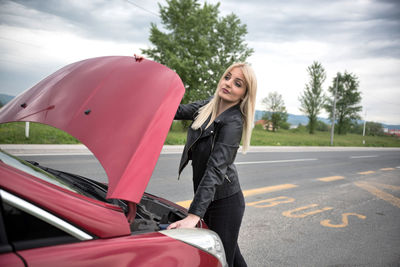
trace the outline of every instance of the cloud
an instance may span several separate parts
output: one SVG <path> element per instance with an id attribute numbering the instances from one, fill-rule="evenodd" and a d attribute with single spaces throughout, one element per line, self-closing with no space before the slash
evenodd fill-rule
<path id="1" fill-rule="evenodd" d="M 149 21 L 149 13 L 134 6 L 127 1 L 117 0 L 112 0 L 82 1 L 78 0 L 68 1 L 53 1 L 49 0 L 33 1 L 24 1 L 18 0 L 13 2 L 9 1 L 2 2 L 1 6 L 0 23 L 5 25 L 33 29 L 38 29 L 50 31 L 67 31 L 79 35 L 84 38 L 89 38 L 106 40 L 121 41 L 143 42 L 143 38 L 147 40 L 150 26 Z M 159 21 L 159 18 L 153 15 L 153 21 Z"/>
<path id="2" fill-rule="evenodd" d="M 261 101 L 269 92 L 276 91 L 283 95 L 288 111 L 295 114 L 300 114 L 298 98 L 308 80 L 306 69 L 313 61 L 320 61 L 327 71 L 327 78 L 323 86 L 325 90 L 332 85 L 333 78 L 337 72 L 350 71 L 360 78 L 360 89 L 363 98 L 362 104 L 367 113 L 367 119 L 376 121 L 400 123 L 400 117 L 396 107 L 400 104 L 399 86 L 400 68 L 400 1 L 372 1 L 368 0 L 348 1 L 344 0 L 336 1 L 305 0 L 301 1 L 281 1 L 277 0 L 269 1 L 222 1 L 221 8 L 223 14 L 229 14 L 228 10 L 238 15 L 243 23 L 247 24 L 249 33 L 247 39 L 251 47 L 255 48 L 255 53 L 249 60 L 253 65 L 259 78 L 258 108 L 262 109 Z M 381 99 L 374 97 L 378 94 Z"/>
<path id="3" fill-rule="evenodd" d="M 361 57 L 372 54 L 379 56 L 394 56 L 400 58 L 399 46 L 395 44 L 400 42 L 400 2 L 392 1 L 349 1 L 345 0 L 337 1 L 322 1 L 318 0 L 298 1 L 223 1 L 221 9 L 231 10 L 239 15 L 243 23 L 247 23 L 249 32 L 248 41 L 265 40 L 278 43 L 302 40 L 318 40 L 339 46 L 351 45 L 361 47 L 352 51 L 352 55 Z"/>
<path id="4" fill-rule="evenodd" d="M 149 14 L 131 5 L 126 1 L 0 1 L 0 49 L 1 53 L 0 62 L 0 91 L 13 95 L 17 94 L 34 85 L 41 79 L 67 64 L 91 57 L 113 55 L 132 55 L 140 52 L 140 48 L 148 47 L 149 21 Z M 153 15 L 153 20 L 159 19 Z"/>
<path id="5" fill-rule="evenodd" d="M 116 42 L 109 40 L 97 40 L 81 37 L 70 32 L 58 31 L 52 31 L 33 29 L 18 28 L 0 25 L 0 31 L 5 38 L 1 38 L 0 47 L 2 54 L 0 61 L 0 69 L 2 73 L 0 80 L 0 89 L 5 89 L 10 93 L 14 91 L 19 92 L 32 86 L 41 79 L 45 77 L 61 67 L 70 63 L 92 57 L 112 55 L 124 55 L 131 56 L 135 53 L 139 53 L 145 43 L 120 42 Z M 10 77 L 14 77 L 14 81 Z M 15 35 L 19 36 L 16 39 Z"/>
<path id="6" fill-rule="evenodd" d="M 270 0 L 225 0 L 220 2 L 220 15 L 236 14 L 247 27 L 248 33 L 245 40 L 256 51 L 248 60 L 253 66 L 257 74 L 259 87 L 257 96 L 258 100 L 257 108 L 262 109 L 261 100 L 271 92 L 276 91 L 283 95 L 288 112 L 300 115 L 298 98 L 308 79 L 306 68 L 314 61 L 319 61 L 327 71 L 327 78 L 323 86 L 326 92 L 337 72 L 349 71 L 359 77 L 362 96 L 362 104 L 367 113 L 367 119 L 395 124 L 400 124 L 400 117 L 397 111 L 400 104 L 400 2 L 387 0 L 342 0 L 330 1 L 312 0 L 292 1 Z M 134 0 L 93 0 L 89 1 L 73 0 L 68 1 L 34 0 L 30 1 L 16 0 L 2 0 L 0 6 L 0 91 L 15 95 L 66 64 L 91 57 L 111 55 L 130 55 L 140 53 L 140 49 L 149 47 L 150 22 L 156 23 L 159 28 L 163 28 L 157 15 L 158 7 L 156 1 Z M 219 0 L 207 0 L 208 3 L 217 4 Z M 163 6 L 166 0 L 161 0 Z"/>

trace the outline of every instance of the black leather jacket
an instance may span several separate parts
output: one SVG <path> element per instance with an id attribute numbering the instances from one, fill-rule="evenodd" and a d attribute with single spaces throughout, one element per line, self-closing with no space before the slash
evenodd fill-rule
<path id="1" fill-rule="evenodd" d="M 194 198 L 189 209 L 189 213 L 203 217 L 209 205 L 212 201 L 228 197 L 240 191 L 241 190 L 238 178 L 238 174 L 234 162 L 241 141 L 243 126 L 243 120 L 239 105 L 235 105 L 220 114 L 212 124 L 206 130 L 205 128 L 209 121 L 208 119 L 199 130 L 193 130 L 190 126 L 188 131 L 186 144 L 181 159 L 179 170 L 179 175 L 187 164 L 189 160 L 192 160 L 193 172 Z M 183 120 L 193 120 L 197 115 L 198 109 L 209 101 L 201 101 L 188 104 L 180 105 L 174 119 Z"/>

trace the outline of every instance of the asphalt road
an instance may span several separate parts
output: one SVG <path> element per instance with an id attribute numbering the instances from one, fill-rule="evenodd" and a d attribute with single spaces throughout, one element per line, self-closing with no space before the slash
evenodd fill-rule
<path id="1" fill-rule="evenodd" d="M 400 266 L 400 150 L 380 150 L 328 151 L 324 152 L 306 149 L 293 152 L 253 152 L 246 155 L 238 154 L 236 162 L 247 205 L 239 240 L 242 253 L 250 266 Z M 188 204 L 193 195 L 191 181 L 191 169 L 189 165 L 177 181 L 177 170 L 180 157 L 179 153 L 161 154 L 146 191 L 184 205 Z M 106 182 L 106 175 L 92 155 L 42 156 L 23 156 L 23 158 L 35 160 L 44 165 L 76 173 Z"/>

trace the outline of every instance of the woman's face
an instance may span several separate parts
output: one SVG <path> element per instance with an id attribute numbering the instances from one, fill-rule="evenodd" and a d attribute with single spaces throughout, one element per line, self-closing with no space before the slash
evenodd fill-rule
<path id="1" fill-rule="evenodd" d="M 235 104 L 239 103 L 241 99 L 243 99 L 246 93 L 246 85 L 244 76 L 240 68 L 236 67 L 228 72 L 220 81 L 218 87 L 218 94 L 220 98 L 224 101 L 228 102 L 231 104 Z"/>

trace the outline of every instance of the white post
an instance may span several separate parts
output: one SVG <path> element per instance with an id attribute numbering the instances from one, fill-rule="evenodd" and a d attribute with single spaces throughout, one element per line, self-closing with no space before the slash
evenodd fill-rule
<path id="1" fill-rule="evenodd" d="M 364 140 L 365 135 L 366 125 L 366 111 L 365 113 L 364 121 L 363 130 L 363 144 L 365 144 L 365 138 Z"/>
<path id="2" fill-rule="evenodd" d="M 30 127 L 29 122 L 26 122 L 25 127 L 25 134 L 26 138 L 29 138 L 29 125 Z"/>

